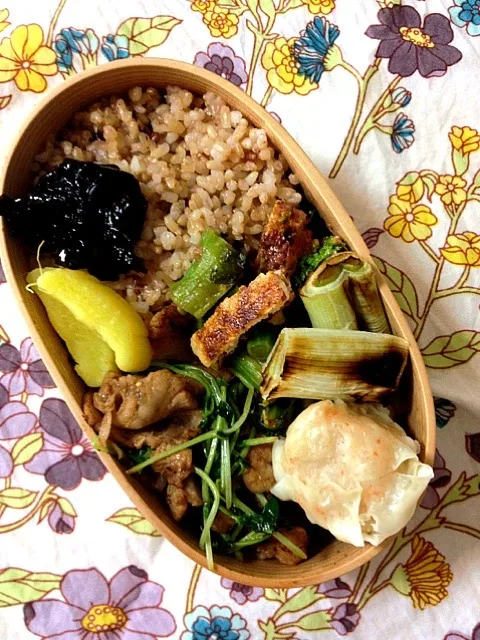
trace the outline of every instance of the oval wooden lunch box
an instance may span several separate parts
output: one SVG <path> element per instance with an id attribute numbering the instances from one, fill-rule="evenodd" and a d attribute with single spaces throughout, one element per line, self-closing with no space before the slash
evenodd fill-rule
<path id="1" fill-rule="evenodd" d="M 272 144 L 280 150 L 299 179 L 309 200 L 319 211 L 333 232 L 342 236 L 353 250 L 366 260 L 372 261 L 369 251 L 351 219 L 315 166 L 285 129 L 260 106 L 240 89 L 215 74 L 195 66 L 170 60 L 149 58 L 113 62 L 81 73 L 49 92 L 46 98 L 29 116 L 8 156 L 0 183 L 0 192 L 13 196 L 23 195 L 30 186 L 33 176 L 29 169 L 48 135 L 63 126 L 76 111 L 101 97 L 124 92 L 136 85 L 161 87 L 177 85 L 198 93 L 212 91 L 218 94 L 232 107 L 239 110 L 257 127 L 263 128 Z M 0 218 L 0 243 L 2 262 L 18 304 L 27 322 L 30 333 L 62 396 L 87 436 L 92 440 L 95 434 L 83 419 L 81 407 L 85 386 L 75 372 L 64 345 L 50 324 L 39 298 L 25 290 L 25 277 L 29 267 L 28 257 L 20 244 L 9 236 Z M 275 561 L 254 561 L 243 563 L 232 557 L 215 555 L 216 573 L 235 581 L 253 586 L 287 588 L 311 585 L 333 579 L 360 566 L 374 557 L 386 545 L 358 548 L 333 540 L 313 557 L 296 566 L 284 566 Z M 407 339 L 410 345 L 410 361 L 405 374 L 402 409 L 410 434 L 421 443 L 421 460 L 432 465 L 435 451 L 435 421 L 433 401 L 425 368 L 417 345 L 401 311 L 381 274 L 376 270 L 379 287 L 394 333 Z M 101 459 L 136 506 L 163 536 L 194 561 L 205 567 L 206 560 L 197 543 L 197 538 L 172 519 L 168 509 L 157 497 L 144 488 L 131 476 L 126 476 L 118 462 L 106 453 L 99 453 Z"/>

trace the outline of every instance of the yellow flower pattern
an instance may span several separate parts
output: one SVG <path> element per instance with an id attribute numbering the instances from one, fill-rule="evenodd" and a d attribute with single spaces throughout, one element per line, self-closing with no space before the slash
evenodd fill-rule
<path id="1" fill-rule="evenodd" d="M 331 13 L 335 8 L 335 0 L 302 0 L 303 4 L 307 5 L 310 12 L 315 15 L 327 15 Z"/>
<path id="2" fill-rule="evenodd" d="M 18 88 L 23 91 L 43 92 L 47 85 L 45 76 L 51 76 L 57 73 L 56 55 L 54 51 L 43 43 L 43 30 L 38 24 L 22 25 L 14 29 L 10 38 L 4 38 L 0 44 L 0 82 L 6 82 L 10 80 L 14 80 Z"/>
<path id="3" fill-rule="evenodd" d="M 452 204 L 459 205 L 466 201 L 467 195 L 465 190 L 466 182 L 463 178 L 457 176 L 445 175 L 439 176 L 439 181 L 435 188 L 436 193 L 440 195 L 442 200 L 447 206 Z"/>
<path id="4" fill-rule="evenodd" d="M 280 37 L 271 42 L 267 43 L 262 59 L 262 65 L 267 71 L 267 78 L 269 85 L 281 93 L 288 94 L 295 92 L 301 95 L 305 95 L 319 86 L 315 83 L 313 83 L 303 75 L 298 73 L 298 64 L 294 55 L 294 50 L 295 37 L 288 40 L 284 37 Z"/>
<path id="5" fill-rule="evenodd" d="M 397 186 L 396 193 L 399 199 L 412 203 L 412 204 L 418 202 L 422 199 L 425 190 L 423 181 L 418 173 L 411 173 L 408 179 L 400 181 Z"/>
<path id="6" fill-rule="evenodd" d="M 212 11 L 215 5 L 214 0 L 193 0 L 191 6 L 192 10 L 204 14 L 208 11 Z"/>
<path id="7" fill-rule="evenodd" d="M 447 237 L 447 243 L 445 247 L 441 249 L 441 253 L 446 260 L 452 264 L 473 267 L 480 267 L 480 235 L 469 231 L 459 234 L 452 234 Z"/>
<path id="8" fill-rule="evenodd" d="M 233 37 L 238 32 L 238 16 L 223 8 L 214 5 L 213 7 L 208 9 L 204 14 L 203 21 L 207 25 L 212 36 L 217 37 L 222 37 L 227 39 Z"/>
<path id="9" fill-rule="evenodd" d="M 10 24 L 8 21 L 9 13 L 8 9 L 4 9 L 0 10 L 0 32 L 4 31 Z"/>
<path id="10" fill-rule="evenodd" d="M 420 204 L 414 206 L 409 202 L 401 199 L 397 196 L 390 197 L 390 205 L 388 209 L 390 217 L 385 220 L 384 225 L 385 230 L 391 235 L 396 238 L 402 238 L 405 242 L 410 243 L 416 240 L 425 240 L 432 235 L 431 227 L 437 223 L 437 219 L 428 206 Z"/>
<path id="11" fill-rule="evenodd" d="M 464 155 L 467 155 L 480 149 L 480 136 L 477 130 L 473 129 L 468 126 L 461 127 L 453 126 L 449 136 L 450 141 L 453 147 Z"/>
<path id="12" fill-rule="evenodd" d="M 412 542 L 412 554 L 406 563 L 397 566 L 392 576 L 392 586 L 399 592 L 410 597 L 414 607 L 422 610 L 428 605 L 433 606 L 437 605 L 448 595 L 447 588 L 453 578 L 449 565 L 431 542 L 415 535 Z"/>

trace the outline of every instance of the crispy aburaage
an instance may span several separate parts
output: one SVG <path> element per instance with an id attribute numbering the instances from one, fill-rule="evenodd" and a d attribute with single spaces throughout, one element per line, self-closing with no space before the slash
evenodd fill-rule
<path id="1" fill-rule="evenodd" d="M 268 219 L 262 234 L 258 256 L 259 269 L 263 272 L 278 270 L 290 276 L 294 273 L 299 259 L 308 249 L 312 241 L 312 232 L 307 228 L 308 220 L 307 214 L 288 203 L 277 200 Z"/>
<path id="2" fill-rule="evenodd" d="M 192 336 L 191 342 L 192 350 L 204 366 L 209 367 L 216 363 L 225 356 L 233 352 L 242 336 L 255 325 L 271 316 L 284 307 L 292 299 L 292 289 L 289 281 L 282 273 L 271 271 L 265 274 L 260 274 L 247 286 L 241 286 L 237 292 L 221 302 L 201 329 Z"/>

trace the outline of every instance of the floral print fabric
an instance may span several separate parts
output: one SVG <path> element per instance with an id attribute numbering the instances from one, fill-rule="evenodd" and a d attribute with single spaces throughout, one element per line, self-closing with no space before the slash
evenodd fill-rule
<path id="1" fill-rule="evenodd" d="M 0 638 L 7 640 L 152 640 L 165 637 L 184 640 L 282 640 L 350 637 L 356 640 L 480 640 L 478 563 L 480 491 L 480 399 L 478 393 L 480 337 L 480 116 L 478 112 L 480 65 L 480 0 L 207 0 L 105 1 L 95 6 L 70 0 L 47 0 L 36 4 L 6 1 L 0 8 L 0 120 L 3 158 L 27 114 L 48 90 L 86 68 L 136 56 L 168 57 L 193 63 L 223 77 L 255 98 L 296 138 L 324 174 L 352 217 L 406 316 L 424 357 L 434 392 L 438 439 L 432 480 L 412 521 L 372 562 L 345 576 L 303 589 L 266 589 L 242 585 L 199 569 L 159 536 L 112 480 L 62 400 L 23 323 L 0 263 Z"/>

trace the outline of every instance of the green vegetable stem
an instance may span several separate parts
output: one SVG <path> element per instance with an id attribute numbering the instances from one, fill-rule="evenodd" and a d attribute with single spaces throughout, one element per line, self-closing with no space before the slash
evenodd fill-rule
<path id="1" fill-rule="evenodd" d="M 245 386 L 259 390 L 263 378 L 262 371 L 262 364 L 257 360 L 246 353 L 241 353 L 230 358 L 229 366 L 231 371 L 243 382 Z"/>
<path id="2" fill-rule="evenodd" d="M 235 249 L 212 229 L 208 229 L 203 232 L 200 246 L 202 251 L 200 259 L 192 264 L 182 278 L 170 287 L 171 297 L 177 307 L 189 313 L 198 319 L 202 317 L 242 278 L 245 260 L 245 256 Z"/>
<path id="3" fill-rule="evenodd" d="M 301 287 L 312 272 L 315 271 L 322 262 L 335 254 L 346 250 L 347 248 L 344 242 L 337 236 L 326 236 L 320 246 L 315 247 L 311 253 L 303 256 L 299 262 L 294 278 L 294 283 L 297 288 Z"/>

